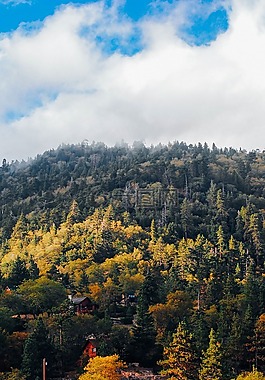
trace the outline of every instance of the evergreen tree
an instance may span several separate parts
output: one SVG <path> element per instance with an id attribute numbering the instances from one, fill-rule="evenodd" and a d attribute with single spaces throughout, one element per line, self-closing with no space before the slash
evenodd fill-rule
<path id="1" fill-rule="evenodd" d="M 181 221 L 181 225 L 185 239 L 189 238 L 188 237 L 188 234 L 193 224 L 192 221 L 192 215 L 191 202 L 186 198 L 185 197 L 181 205 L 180 210 Z"/>
<path id="2" fill-rule="evenodd" d="M 258 265 L 262 265 L 264 263 L 263 254 L 263 246 L 261 237 L 261 233 L 262 229 L 260 219 L 259 221 L 259 216 L 256 212 L 250 215 L 248 230 L 249 235 L 251 244 L 251 248 L 252 250 L 255 254 L 255 258 Z"/>
<path id="3" fill-rule="evenodd" d="M 10 287 L 16 287 L 26 280 L 30 278 L 29 270 L 27 269 L 25 261 L 23 260 L 19 257 L 18 257 L 10 264 L 10 269 L 7 280 L 7 285 Z"/>
<path id="4" fill-rule="evenodd" d="M 217 214 L 217 218 L 216 218 L 219 223 L 225 222 L 227 214 L 224 202 L 222 190 L 219 189 L 217 192 L 216 197 L 216 202 Z"/>
<path id="5" fill-rule="evenodd" d="M 22 371 L 26 376 L 27 380 L 35 380 L 38 376 L 41 377 L 42 371 L 42 365 L 44 357 L 47 361 L 47 371 L 49 375 L 54 364 L 54 350 L 49 338 L 48 337 L 48 332 L 45 327 L 42 319 L 38 319 L 36 327 L 32 333 L 28 337 L 25 343 L 22 361 Z"/>
<path id="6" fill-rule="evenodd" d="M 29 275 L 29 279 L 35 280 L 36 279 L 39 277 L 39 269 L 36 263 L 33 259 L 32 256 L 29 261 L 28 270 Z"/>
<path id="7" fill-rule="evenodd" d="M 243 291 L 244 296 L 245 300 L 245 308 L 248 319 L 249 324 L 245 323 L 245 326 L 249 325 L 249 333 L 254 327 L 254 323 L 259 313 L 260 307 L 259 300 L 260 302 L 260 288 L 255 266 L 254 260 L 251 259 L 248 265 L 246 273 Z"/>
<path id="8" fill-rule="evenodd" d="M 223 229 L 221 225 L 219 225 L 216 235 L 217 235 L 217 246 L 220 253 L 224 253 L 225 246 L 225 242 Z"/>
<path id="9" fill-rule="evenodd" d="M 151 242 L 155 243 L 157 238 L 157 233 L 156 228 L 155 221 L 156 220 L 152 219 L 150 230 L 150 232 Z"/>
<path id="10" fill-rule="evenodd" d="M 220 345 L 217 341 L 215 335 L 215 333 L 213 329 L 211 329 L 209 337 L 209 344 L 208 349 L 204 352 L 203 353 L 201 365 L 199 373 L 199 380 L 221 380 L 222 378 L 221 358 Z"/>
<path id="11" fill-rule="evenodd" d="M 225 344 L 223 344 L 223 352 L 222 359 L 223 367 L 225 371 L 229 376 L 229 378 L 233 378 L 236 372 L 238 374 L 239 369 L 243 367 L 246 362 L 245 353 L 246 349 L 245 348 L 245 341 L 246 337 L 244 335 L 243 323 L 242 316 L 238 313 L 234 313 L 233 317 L 229 319 L 231 319 L 231 327 L 226 340 Z"/>
<path id="12" fill-rule="evenodd" d="M 78 282 L 78 284 L 77 288 L 80 293 L 83 293 L 88 291 L 88 286 L 89 284 L 88 277 L 85 272 L 82 272 L 80 278 Z"/>
<path id="13" fill-rule="evenodd" d="M 48 278 L 54 281 L 55 281 L 59 282 L 62 276 L 59 271 L 55 264 L 52 264 L 51 268 L 47 271 L 47 274 L 46 274 Z"/>
<path id="14" fill-rule="evenodd" d="M 249 353 L 251 353 L 252 358 L 251 359 L 252 363 L 254 364 L 256 369 L 264 371 L 265 369 L 265 314 L 262 314 L 257 321 L 255 325 L 254 334 L 250 339 L 250 343 L 248 344 L 247 345 Z"/>
<path id="15" fill-rule="evenodd" d="M 196 379 L 196 362 L 195 355 L 192 348 L 191 340 L 191 336 L 185 328 L 183 323 L 179 323 L 176 333 L 173 334 L 172 342 L 168 346 L 164 348 L 163 355 L 163 359 L 157 363 L 163 368 L 161 372 L 162 375 L 167 376 L 168 379 L 173 380 L 189 380 Z"/>
<path id="16" fill-rule="evenodd" d="M 70 208 L 69 212 L 67 216 L 66 221 L 68 225 L 74 225 L 72 224 L 76 223 L 80 222 L 81 218 L 80 211 L 78 204 L 76 200 L 73 200 L 73 201 Z"/>
<path id="17" fill-rule="evenodd" d="M 207 227 L 209 231 L 209 235 L 211 238 L 215 238 L 216 228 L 216 224 L 217 206 L 216 202 L 217 198 L 217 193 L 216 184 L 211 180 L 210 188 L 209 189 L 207 193 L 208 213 L 208 218 L 209 218 Z"/>
<path id="18" fill-rule="evenodd" d="M 23 213 L 22 213 L 18 219 L 14 227 L 12 232 L 11 239 L 13 242 L 17 242 L 22 241 L 25 237 L 27 233 L 27 230 L 28 228 L 26 219 Z"/>
<path id="19" fill-rule="evenodd" d="M 207 348 L 208 342 L 207 321 L 206 323 L 205 314 L 200 310 L 195 310 L 191 318 L 191 330 L 192 336 L 194 340 L 196 352 L 196 356 L 197 354 L 199 356 L 202 351 L 203 350 Z"/>
<path id="20" fill-rule="evenodd" d="M 156 302 L 152 302 L 156 298 L 157 294 L 156 295 L 152 292 L 154 285 L 151 274 L 147 276 L 141 288 L 140 293 L 138 299 L 137 312 L 133 329 L 132 350 L 133 356 L 135 356 L 135 360 L 141 363 L 146 364 L 150 364 L 155 361 L 156 351 L 155 341 L 156 333 L 154 327 L 153 319 L 149 311 L 149 306 Z M 137 350 L 134 348 L 137 347 Z"/>

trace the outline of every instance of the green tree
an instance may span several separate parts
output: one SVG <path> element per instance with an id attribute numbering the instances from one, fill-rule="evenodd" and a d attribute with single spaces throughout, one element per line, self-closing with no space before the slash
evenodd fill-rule
<path id="1" fill-rule="evenodd" d="M 209 231 L 209 236 L 212 238 L 216 237 L 215 236 L 216 226 L 217 204 L 217 191 L 216 184 L 215 184 L 212 179 L 211 182 L 210 187 L 207 193 L 208 214 L 208 216 L 209 220 L 207 226 L 207 227 Z"/>
<path id="2" fill-rule="evenodd" d="M 192 220 L 192 206 L 190 201 L 186 198 L 184 198 L 183 203 L 182 201 L 180 212 L 181 220 L 181 224 L 183 232 L 185 239 L 187 239 L 188 235 L 188 234 L 190 231 L 191 226 L 193 225 Z"/>
<path id="3" fill-rule="evenodd" d="M 261 286 L 260 288 L 259 278 L 256 272 L 256 266 L 254 260 L 251 259 L 248 264 L 244 284 L 243 292 L 245 300 L 245 315 L 248 319 L 245 323 L 245 328 L 248 328 L 248 335 L 254 327 L 255 320 L 257 319 L 259 312 L 261 308 L 260 301 L 260 292 Z"/>
<path id="4" fill-rule="evenodd" d="M 226 219 L 227 214 L 224 201 L 223 193 L 221 189 L 220 188 L 217 192 L 216 197 L 216 202 L 217 214 L 217 218 L 218 222 L 224 222 Z"/>
<path id="5" fill-rule="evenodd" d="M 35 380 L 37 376 L 41 377 L 43 360 L 45 358 L 48 364 L 47 367 L 49 375 L 54 364 L 54 350 L 49 338 L 47 329 L 45 327 L 42 319 L 38 319 L 36 326 L 34 330 L 28 337 L 25 343 L 22 361 L 22 370 L 28 380 Z"/>
<path id="6" fill-rule="evenodd" d="M 215 333 L 213 329 L 211 329 L 209 337 L 209 345 L 206 351 L 204 352 L 203 353 L 201 365 L 199 372 L 199 380 L 220 380 L 222 379 L 221 356 L 220 345 L 218 341 L 216 340 Z"/>
<path id="7" fill-rule="evenodd" d="M 263 246 L 261 236 L 262 227 L 261 226 L 261 222 L 258 213 L 254 213 L 250 215 L 248 230 L 250 240 L 252 249 L 255 254 L 257 262 L 258 265 L 262 265 L 264 263 L 263 254 Z"/>
<path id="8" fill-rule="evenodd" d="M 132 356 L 134 356 L 134 360 L 139 362 L 143 364 L 152 364 L 156 355 L 156 349 L 155 342 L 156 332 L 155 332 L 153 319 L 149 311 L 149 307 L 153 302 L 156 299 L 157 295 L 152 292 L 151 289 L 154 289 L 153 276 L 149 274 L 142 285 L 138 299 L 137 310 L 135 321 L 135 324 L 133 328 L 132 349 Z M 134 349 L 137 347 L 137 350 Z"/>
<path id="9" fill-rule="evenodd" d="M 26 301 L 28 309 L 30 312 L 37 315 L 44 312 L 50 312 L 53 308 L 57 307 L 66 300 L 66 291 L 62 285 L 55 282 L 55 281 L 42 277 L 35 280 L 29 280 L 20 285 L 18 289 L 18 293 L 22 296 L 23 300 Z"/>
<path id="10" fill-rule="evenodd" d="M 8 276 L 6 281 L 7 285 L 11 288 L 16 287 L 26 280 L 29 279 L 30 275 L 29 271 L 26 266 L 26 262 L 19 257 L 17 257 L 10 265 Z"/>
<path id="11" fill-rule="evenodd" d="M 28 270 L 29 275 L 29 279 L 35 280 L 36 279 L 39 277 L 39 269 L 36 263 L 33 259 L 32 256 L 29 261 Z"/>

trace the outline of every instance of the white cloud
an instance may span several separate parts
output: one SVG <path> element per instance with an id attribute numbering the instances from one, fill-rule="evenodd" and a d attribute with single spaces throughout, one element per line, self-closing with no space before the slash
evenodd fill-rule
<path id="1" fill-rule="evenodd" d="M 21 4 L 31 4 L 31 0 L 0 0 L 0 4 L 9 5 L 9 4 L 13 6 L 15 6 Z"/>
<path id="2" fill-rule="evenodd" d="M 265 4 L 263 0 L 246 0 L 216 1 L 212 7 L 222 4 L 229 9 L 229 29 L 208 46 L 189 46 L 178 35 L 179 29 L 191 18 L 190 13 L 198 2 L 184 0 L 160 16 L 146 17 L 136 25 L 120 13 L 120 1 L 115 2 L 115 8 L 107 9 L 102 2 L 77 7 L 67 6 L 61 8 L 32 33 L 21 27 L 11 35 L 4 35 L 0 43 L 0 72 L 1 76 L 0 93 L 0 151 L 6 159 L 26 158 L 58 145 L 63 142 L 100 141 L 111 144 L 122 139 L 129 142 L 142 139 L 147 143 L 167 142 L 171 140 L 182 140 L 192 143 L 207 141 L 210 145 L 213 141 L 219 146 L 228 146 L 265 149 L 265 79 L 263 72 L 265 65 Z M 95 37 L 101 36 L 103 46 L 114 37 L 126 44 L 136 27 L 141 31 L 144 49 L 133 56 L 127 56 L 117 52 L 111 55 L 105 54 Z M 205 6 L 195 12 L 206 12 Z M 10 112 L 14 114 L 14 120 L 10 120 Z"/>

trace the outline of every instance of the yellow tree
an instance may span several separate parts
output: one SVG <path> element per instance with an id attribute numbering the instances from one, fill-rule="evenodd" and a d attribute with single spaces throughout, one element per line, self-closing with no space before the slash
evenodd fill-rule
<path id="1" fill-rule="evenodd" d="M 104 357 L 98 356 L 90 360 L 85 368 L 85 373 L 80 376 L 78 380 L 120 380 L 121 378 L 120 370 L 126 367 L 125 363 L 120 360 L 118 355 L 108 356 Z"/>
<path id="2" fill-rule="evenodd" d="M 149 310 L 152 315 L 154 319 L 154 323 L 157 333 L 157 340 L 162 342 L 166 335 L 166 331 L 169 331 L 186 316 L 190 314 L 192 310 L 193 304 L 191 299 L 187 293 L 178 289 L 177 291 L 167 294 L 167 302 L 163 304 L 159 303 L 160 304 L 150 305 Z"/>
<path id="3" fill-rule="evenodd" d="M 239 375 L 236 379 L 237 380 L 265 380 L 265 376 L 262 372 L 258 372 L 254 367 L 252 372 L 246 372 Z"/>
<path id="4" fill-rule="evenodd" d="M 162 366 L 161 375 L 165 376 L 169 380 L 192 380 L 197 378 L 196 358 L 192 347 L 191 336 L 184 327 L 183 321 L 182 323 L 179 323 L 176 333 L 173 334 L 173 338 L 171 343 L 166 347 L 164 347 L 163 356 L 163 360 L 159 361 L 158 365 Z"/>

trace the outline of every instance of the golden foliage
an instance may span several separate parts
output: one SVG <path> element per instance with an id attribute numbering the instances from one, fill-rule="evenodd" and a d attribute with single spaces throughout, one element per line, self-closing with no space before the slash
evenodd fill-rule
<path id="1" fill-rule="evenodd" d="M 85 369 L 86 372 L 80 376 L 78 380 L 120 380 L 121 378 L 120 369 L 126 367 L 125 363 L 120 360 L 118 355 L 108 356 L 104 357 L 98 356 L 90 360 Z"/>
<path id="2" fill-rule="evenodd" d="M 252 372 L 245 372 L 239 375 L 236 380 L 265 380 L 265 375 L 263 373 L 259 372 L 258 372 L 254 367 Z"/>

